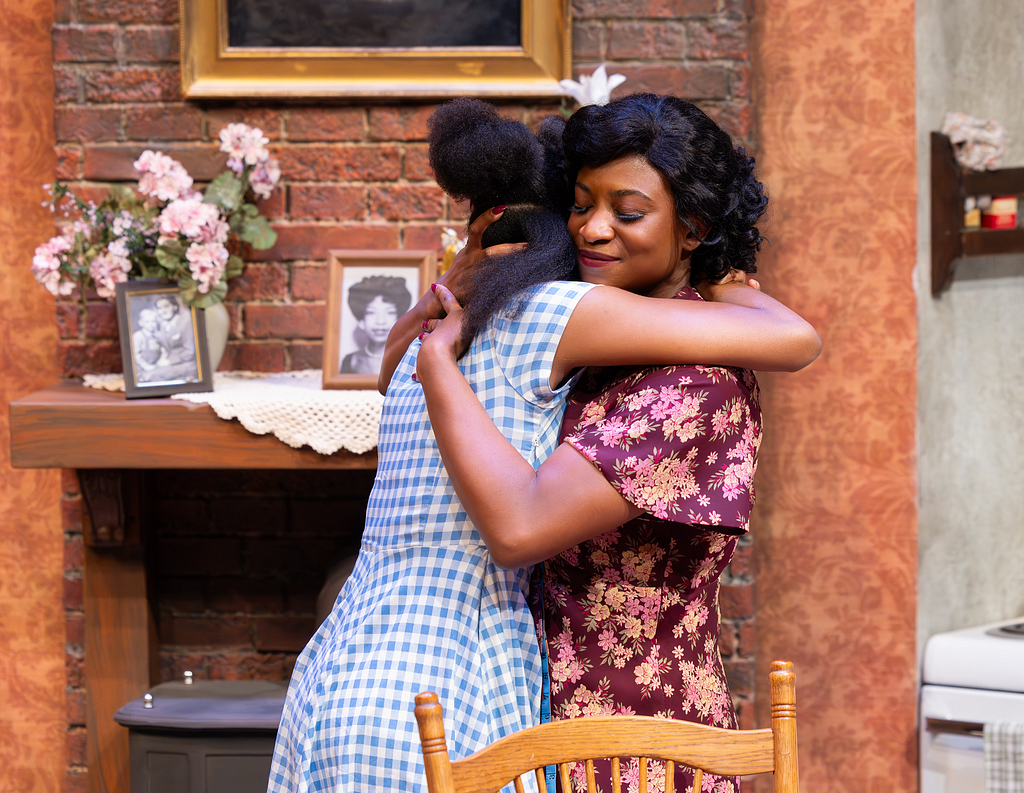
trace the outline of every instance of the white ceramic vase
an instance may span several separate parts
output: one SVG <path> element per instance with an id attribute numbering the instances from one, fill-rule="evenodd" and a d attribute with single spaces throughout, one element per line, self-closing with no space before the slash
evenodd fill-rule
<path id="1" fill-rule="evenodd" d="M 213 373 L 217 370 L 225 352 L 230 326 L 230 319 L 229 314 L 222 301 L 204 309 L 210 369 Z"/>

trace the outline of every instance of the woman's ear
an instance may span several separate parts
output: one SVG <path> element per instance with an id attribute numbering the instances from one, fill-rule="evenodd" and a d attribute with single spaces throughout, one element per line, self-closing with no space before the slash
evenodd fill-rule
<path id="1" fill-rule="evenodd" d="M 694 251 L 701 243 L 701 237 L 706 236 L 707 230 L 699 220 L 694 218 L 689 218 L 687 222 L 677 221 L 677 230 L 681 237 L 680 242 L 681 251 L 689 252 Z"/>

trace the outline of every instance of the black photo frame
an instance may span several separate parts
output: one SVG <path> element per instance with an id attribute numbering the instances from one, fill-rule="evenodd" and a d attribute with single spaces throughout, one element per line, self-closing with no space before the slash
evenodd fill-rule
<path id="1" fill-rule="evenodd" d="M 212 375 L 210 371 L 204 312 L 183 302 L 176 284 L 158 280 L 135 280 L 117 284 L 115 297 L 126 394 L 127 399 L 158 397 L 179 393 L 212 391 Z"/>

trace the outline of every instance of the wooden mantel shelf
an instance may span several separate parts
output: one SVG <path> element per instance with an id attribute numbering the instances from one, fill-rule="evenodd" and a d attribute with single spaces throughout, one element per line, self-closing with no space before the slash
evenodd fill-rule
<path id="1" fill-rule="evenodd" d="M 260 436 L 250 433 L 236 421 L 220 420 L 209 406 L 169 398 L 126 400 L 123 394 L 105 392 L 67 381 L 10 402 L 11 464 L 17 468 L 136 469 L 373 469 L 377 463 L 376 450 L 360 455 L 342 451 L 326 457 L 308 448 L 293 449 L 271 435 Z"/>

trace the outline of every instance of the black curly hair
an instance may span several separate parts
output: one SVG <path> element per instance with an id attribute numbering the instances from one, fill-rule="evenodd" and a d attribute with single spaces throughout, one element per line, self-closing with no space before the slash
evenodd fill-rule
<path id="1" fill-rule="evenodd" d="M 764 239 L 756 225 L 769 203 L 763 186 L 754 174 L 755 162 L 742 147 L 736 147 L 726 132 L 697 106 L 672 96 L 638 93 L 615 100 L 604 106 L 585 106 L 576 111 L 566 125 L 563 136 L 568 182 L 573 185 L 580 168 L 599 166 L 621 157 L 640 156 L 664 176 L 673 195 L 678 217 L 702 242 L 691 255 L 691 283 L 720 279 L 732 268 L 756 272 L 756 256 Z"/>
<path id="2" fill-rule="evenodd" d="M 555 117 L 546 120 L 536 135 L 523 123 L 502 117 L 494 106 L 481 100 L 460 97 L 440 105 L 429 118 L 429 161 L 439 186 L 453 198 L 470 200 L 471 224 L 481 213 L 501 204 L 508 205 L 501 218 L 487 228 L 481 241 L 484 248 L 501 243 L 528 242 L 529 249 L 504 256 L 484 259 L 473 271 L 463 315 L 462 338 L 465 347 L 495 313 L 505 308 L 513 316 L 522 310 L 527 288 L 546 281 L 578 279 L 576 250 L 567 228 L 568 209 L 572 201 L 563 167 L 562 142 L 563 119 Z"/>

